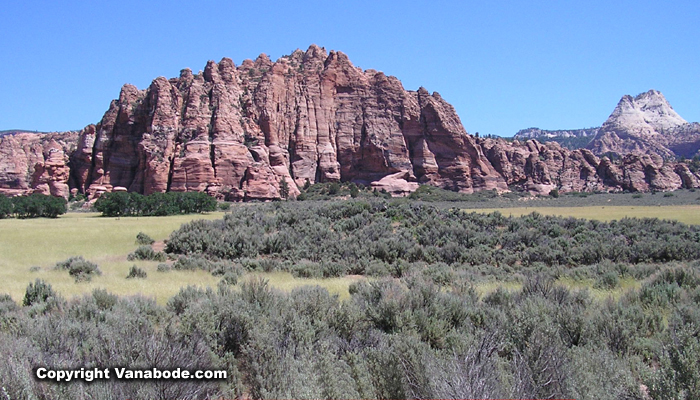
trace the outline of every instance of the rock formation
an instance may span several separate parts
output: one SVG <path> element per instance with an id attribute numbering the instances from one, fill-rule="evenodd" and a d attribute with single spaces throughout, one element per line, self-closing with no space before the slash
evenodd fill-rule
<path id="1" fill-rule="evenodd" d="M 229 200 L 278 198 L 280 181 L 287 180 L 291 196 L 296 196 L 307 179 L 311 182 L 345 180 L 371 184 L 396 173 L 411 187 L 424 183 L 464 192 L 483 189 L 508 190 L 505 182 L 486 159 L 472 136 L 466 133 L 453 108 L 436 93 L 406 91 L 397 79 L 373 70 L 364 71 L 352 65 L 345 54 L 312 46 L 305 52 L 297 51 L 274 62 L 264 55 L 236 66 L 226 57 L 217 64 L 210 60 L 202 73 L 194 74 L 187 68 L 175 79 L 157 78 L 146 91 L 126 84 L 99 124 L 85 128 L 80 135 L 78 148 L 71 159 L 75 186 L 88 193 L 119 186 L 147 194 L 160 191 L 204 191 Z"/>
<path id="2" fill-rule="evenodd" d="M 64 197 L 69 197 L 69 155 L 75 152 L 78 132 L 48 133 L 39 133 L 19 132 L 3 135 L 0 139 L 0 194 L 11 196 L 33 192 Z"/>
<path id="3" fill-rule="evenodd" d="M 659 155 L 665 158 L 675 158 L 679 156 L 690 158 L 699 154 L 700 146 L 700 123 L 689 123 L 676 113 L 662 94 L 654 89 L 634 97 L 627 95 L 622 98 L 613 112 L 587 147 L 596 154 L 610 154 L 620 156 L 633 153 L 638 154 Z"/>
<path id="4" fill-rule="evenodd" d="M 563 147 L 573 150 L 586 147 L 597 134 L 601 127 L 567 130 L 545 130 L 533 127 L 533 128 L 522 129 L 515 134 L 514 139 L 521 141 L 532 139 L 542 142 L 548 142 L 553 141 L 558 143 Z"/>
<path id="5" fill-rule="evenodd" d="M 613 160 L 593 154 L 603 148 L 568 150 L 555 143 L 542 144 L 535 140 L 507 142 L 502 139 L 476 138 L 466 133 L 453 107 L 435 92 L 405 90 L 398 79 L 374 70 L 363 70 L 353 65 L 345 54 L 313 46 L 305 51 L 298 50 L 273 62 L 265 54 L 236 66 L 230 58 L 208 62 L 203 72 L 181 71 L 179 78 L 156 78 L 146 90 L 125 84 L 98 124 L 85 127 L 82 131 L 59 134 L 14 133 L 0 137 L 0 190 L 9 195 L 35 191 L 66 197 L 71 189 L 93 198 L 107 191 L 133 191 L 146 194 L 168 191 L 204 191 L 223 200 L 279 199 L 282 180 L 287 182 L 290 197 L 295 197 L 305 182 L 354 181 L 403 196 L 423 183 L 466 193 L 481 190 L 505 191 L 514 188 L 545 194 L 555 187 L 565 191 L 618 190 L 669 190 L 681 187 L 697 187 L 700 178 L 691 166 L 670 161 L 651 152 Z M 644 135 L 660 135 L 659 130 L 687 129 L 691 137 L 697 124 L 687 124 L 668 107 L 660 105 L 655 91 L 648 98 L 625 98 L 597 135 L 606 144 L 605 133 L 632 138 L 626 121 L 635 122 Z"/>
<path id="6" fill-rule="evenodd" d="M 599 157 L 587 149 L 568 150 L 555 142 L 540 143 L 535 140 L 507 142 L 503 139 L 480 139 L 479 144 L 492 165 L 504 178 L 511 188 L 539 194 L 546 194 L 555 187 L 562 192 L 613 191 L 667 191 L 682 188 L 700 188 L 700 173 L 691 171 L 689 162 L 670 162 L 655 154 L 628 154 L 613 162 L 608 156 Z"/>

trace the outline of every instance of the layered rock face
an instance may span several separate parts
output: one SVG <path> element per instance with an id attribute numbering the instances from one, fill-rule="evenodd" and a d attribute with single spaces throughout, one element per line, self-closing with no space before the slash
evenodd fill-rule
<path id="1" fill-rule="evenodd" d="M 162 191 L 205 191 L 230 200 L 278 198 L 281 179 L 287 181 L 292 197 L 307 180 L 311 183 L 342 180 L 370 184 L 392 174 L 409 183 L 426 183 L 464 192 L 483 189 L 508 190 L 505 181 L 492 167 L 473 138 L 465 132 L 453 108 L 436 93 L 406 91 L 397 79 L 373 70 L 364 71 L 352 65 L 345 54 L 311 46 L 306 52 L 298 51 L 273 63 L 263 54 L 254 61 L 246 60 L 238 67 L 229 59 L 208 63 L 203 73 L 196 74 L 184 69 L 177 79 L 157 78 L 146 91 L 126 84 L 99 124 L 81 131 L 78 149 L 71 159 L 76 187 L 88 193 L 120 187 L 147 194 Z"/>
<path id="2" fill-rule="evenodd" d="M 69 197 L 69 155 L 73 153 L 77 146 L 78 132 L 44 133 L 17 132 L 0 137 L 0 194 L 11 196 L 34 192 L 63 197 Z"/>
<path id="3" fill-rule="evenodd" d="M 93 198 L 107 191 L 132 191 L 146 194 L 169 191 L 203 191 L 225 200 L 263 200 L 279 198 L 281 182 L 286 180 L 290 197 L 299 194 L 299 188 L 307 182 L 351 181 L 390 191 L 393 195 L 405 195 L 424 183 L 466 193 L 481 190 L 507 191 L 511 187 L 545 195 L 555 187 L 563 191 L 622 190 L 670 190 L 682 187 L 699 187 L 700 177 L 689 164 L 670 162 L 652 152 L 626 156 L 616 161 L 595 155 L 604 148 L 568 150 L 555 143 L 479 138 L 467 134 L 452 106 L 435 93 L 405 90 L 398 79 L 374 70 L 363 70 L 352 65 L 344 53 L 325 50 L 314 45 L 304 52 L 299 50 L 274 62 L 264 55 L 236 66 L 230 59 L 208 62 L 203 72 L 194 74 L 187 68 L 176 79 L 156 78 L 146 90 L 125 84 L 99 123 L 85 127 L 82 131 L 59 134 L 14 133 L 0 136 L 0 191 L 12 195 L 34 191 L 67 197 L 70 189 Z M 596 137 L 611 137 L 611 146 L 623 135 L 651 136 L 686 129 L 691 137 L 698 124 L 687 124 L 659 99 L 658 91 L 643 97 L 624 99 Z"/>
<path id="4" fill-rule="evenodd" d="M 700 146 L 700 123 L 689 123 L 676 113 L 662 94 L 654 89 L 634 97 L 624 95 L 613 112 L 587 147 L 596 154 L 604 154 L 625 155 L 630 153 L 651 155 L 655 154 L 667 158 L 674 158 L 680 156 L 690 158 L 699 154 Z"/>
<path id="5" fill-rule="evenodd" d="M 502 139 L 479 139 L 479 144 L 492 165 L 505 179 L 509 187 L 539 194 L 546 194 L 555 188 L 563 192 L 610 191 L 667 191 L 682 188 L 700 188 L 700 173 L 692 172 L 687 162 L 669 162 L 655 154 L 628 154 L 613 162 L 607 156 L 599 157 L 587 149 L 568 150 L 555 142 L 540 143 L 535 140 L 507 142 Z"/>

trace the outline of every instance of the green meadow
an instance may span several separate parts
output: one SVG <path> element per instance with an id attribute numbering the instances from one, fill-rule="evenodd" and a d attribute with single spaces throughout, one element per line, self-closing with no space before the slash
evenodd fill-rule
<path id="1" fill-rule="evenodd" d="M 69 213 L 56 219 L 0 219 L 0 281 L 2 285 L 1 293 L 9 293 L 15 301 L 21 302 L 28 284 L 38 278 L 45 280 L 64 296 L 69 297 L 89 293 L 100 287 L 119 295 L 142 295 L 155 298 L 159 303 L 163 304 L 185 286 L 215 287 L 220 279 L 205 271 L 180 271 L 156 272 L 158 261 L 127 261 L 127 255 L 139 246 L 135 242 L 138 232 L 144 232 L 160 243 L 184 223 L 197 219 L 218 219 L 223 217 L 223 211 L 204 214 L 157 217 L 136 217 L 114 218 L 101 217 L 99 213 Z M 342 298 L 349 297 L 348 285 L 359 278 L 348 277 L 328 279 L 299 279 L 286 272 L 247 274 L 242 281 L 262 275 L 273 286 L 286 291 L 302 285 L 319 285 Z M 53 270 L 55 263 L 79 255 L 97 264 L 103 273 L 88 282 L 77 282 L 64 271 Z M 132 264 L 146 271 L 149 276 L 145 279 L 125 279 Z"/>
<path id="2" fill-rule="evenodd" d="M 633 218 L 655 218 L 671 220 L 676 220 L 688 224 L 700 224 L 700 205 L 677 205 L 673 206 L 593 206 L 571 207 L 531 207 L 497 208 L 470 209 L 466 211 L 472 211 L 486 213 L 497 211 L 501 212 L 504 216 L 521 216 L 536 212 L 547 215 L 592 219 L 603 221 L 619 220 L 626 217 Z"/>
<path id="3" fill-rule="evenodd" d="M 38 278 L 45 280 L 64 296 L 71 297 L 92 292 L 95 288 L 102 288 L 119 295 L 142 295 L 153 298 L 163 304 L 185 286 L 215 287 L 220 279 L 204 271 L 182 271 L 156 272 L 158 262 L 146 261 L 127 261 L 127 255 L 138 247 L 134 240 L 141 231 L 155 239 L 158 245 L 182 224 L 195 219 L 217 219 L 223 217 L 224 213 L 215 212 L 207 214 L 153 217 L 105 218 L 96 213 L 70 213 L 55 219 L 0 219 L 0 279 L 2 286 L 0 293 L 9 293 L 15 301 L 21 301 L 28 284 Z M 480 209 L 474 211 L 486 213 L 499 210 L 504 215 L 521 216 L 536 211 L 542 214 L 567 216 L 607 221 L 626 217 L 671 219 L 690 224 L 700 224 L 700 206 L 692 205 L 673 206 L 601 206 L 577 207 L 532 207 Z M 286 272 L 266 273 L 249 273 L 243 277 L 242 281 L 261 275 L 274 287 L 286 291 L 304 285 L 319 285 L 343 299 L 349 297 L 348 288 L 351 283 L 364 277 L 349 276 L 327 279 L 299 279 Z M 89 281 L 76 283 L 65 271 L 54 270 L 55 263 L 79 255 L 97 264 L 103 273 Z M 148 273 L 147 279 L 125 279 L 130 267 L 135 264 Z M 483 295 L 505 284 L 500 282 L 481 283 L 477 289 Z M 568 286 L 581 286 L 582 282 L 560 282 Z M 625 282 L 621 290 L 634 286 L 634 282 Z M 517 290 L 520 285 L 514 284 L 507 289 Z M 606 296 L 602 291 L 598 296 Z"/>

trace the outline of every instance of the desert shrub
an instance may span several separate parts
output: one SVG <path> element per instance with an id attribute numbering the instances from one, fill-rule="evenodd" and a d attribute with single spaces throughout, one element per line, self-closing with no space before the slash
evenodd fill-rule
<path id="1" fill-rule="evenodd" d="M 511 304 L 514 299 L 514 295 L 509 291 L 501 286 L 500 285 L 497 289 L 484 296 L 483 301 L 486 304 L 493 306 L 505 306 Z"/>
<path id="2" fill-rule="evenodd" d="M 169 264 L 163 263 L 159 263 L 161 264 L 158 264 L 156 269 L 158 273 L 159 272 L 169 272 L 172 268 Z"/>
<path id="3" fill-rule="evenodd" d="M 454 269 L 448 265 L 444 263 L 435 263 L 437 264 L 432 264 L 423 270 L 423 274 L 430 278 L 433 282 L 437 284 L 442 286 L 446 286 L 453 282 L 455 278 Z"/>
<path id="4" fill-rule="evenodd" d="M 217 208 L 221 211 L 226 211 L 230 210 L 231 206 L 231 203 L 227 202 L 219 202 Z"/>
<path id="5" fill-rule="evenodd" d="M 369 276 L 380 277 L 386 276 L 390 275 L 389 266 L 383 261 L 375 260 L 370 261 L 365 269 L 365 274 Z"/>
<path id="6" fill-rule="evenodd" d="M 686 267 L 678 267 L 674 268 L 666 268 L 656 275 L 650 282 L 651 285 L 674 284 L 682 288 L 693 289 L 700 285 L 700 275 L 693 269 Z"/>
<path id="7" fill-rule="evenodd" d="M 109 292 L 106 289 L 98 288 L 93 290 L 92 295 L 95 302 L 99 309 L 103 310 L 107 310 L 113 308 L 117 304 L 118 300 L 118 296 Z"/>
<path id="8" fill-rule="evenodd" d="M 139 232 L 136 237 L 136 244 L 143 245 L 151 245 L 156 241 L 153 239 L 148 235 L 142 232 Z"/>
<path id="9" fill-rule="evenodd" d="M 46 301 L 52 297 L 56 297 L 56 294 L 53 290 L 52 286 L 40 279 L 38 279 L 33 283 L 29 283 L 29 284 L 25 292 L 25 295 L 23 299 L 23 306 L 30 306 L 37 303 Z"/>
<path id="10" fill-rule="evenodd" d="M 688 399 L 700 398 L 700 365 L 698 361 L 700 357 L 700 340 L 697 333 L 700 327 L 697 323 L 687 323 L 690 321 L 683 321 L 677 313 L 670 322 L 670 336 L 672 340 L 666 343 L 659 361 L 659 367 L 652 376 L 649 388 L 650 395 L 657 399 L 673 399 L 677 398 Z"/>
<path id="11" fill-rule="evenodd" d="M 293 276 L 301 278 L 318 278 L 322 277 L 322 272 L 320 267 L 317 263 L 307 260 L 303 260 L 296 263 L 294 263 L 290 270 L 290 272 Z"/>
<path id="12" fill-rule="evenodd" d="M 194 271 L 199 269 L 207 271 L 211 271 L 212 267 L 212 263 L 204 258 L 196 256 L 190 257 L 185 256 L 183 257 L 179 257 L 176 261 L 172 266 L 172 269 L 177 270 L 190 270 Z"/>
<path id="13" fill-rule="evenodd" d="M 233 271 L 226 271 L 222 276 L 221 282 L 225 283 L 227 285 L 236 285 L 238 282 L 239 275 Z"/>
<path id="14" fill-rule="evenodd" d="M 94 275 L 101 275 L 101 272 L 96 264 L 86 260 L 81 256 L 75 256 L 61 262 L 56 263 L 54 269 L 64 270 L 68 270 L 69 275 L 73 277 L 76 282 L 83 281 L 90 281 Z"/>
<path id="15" fill-rule="evenodd" d="M 332 182 L 328 188 L 328 194 L 331 195 L 335 195 L 339 193 L 341 188 L 339 183 L 337 182 Z"/>
<path id="16" fill-rule="evenodd" d="M 167 302 L 167 306 L 168 310 L 176 314 L 181 314 L 190 306 L 194 304 L 197 300 L 206 296 L 206 292 L 202 289 L 195 286 L 188 286 L 185 288 L 181 288 L 180 291 Z"/>
<path id="17" fill-rule="evenodd" d="M 162 262 L 166 261 L 166 257 L 165 253 L 161 252 L 156 252 L 152 247 L 145 245 L 140 245 L 135 251 L 131 253 L 127 256 L 127 260 L 131 261 L 138 260 L 145 260 L 158 261 Z"/>
<path id="18" fill-rule="evenodd" d="M 325 278 L 338 277 L 342 276 L 346 274 L 347 268 L 345 264 L 340 262 L 327 261 L 321 263 L 320 268 L 322 272 L 322 276 Z"/>
<path id="19" fill-rule="evenodd" d="M 30 307 L 17 307 L 9 298 L 0 296 L 0 354 L 7 362 L 0 366 L 0 377 L 10 398 L 23 398 L 39 392 L 43 398 L 236 398 L 248 393 L 251 397 L 320 398 L 645 398 L 639 384 L 645 384 L 654 398 L 697 398 L 698 335 L 700 331 L 700 289 L 685 272 L 686 266 L 664 266 L 644 283 L 650 288 L 673 286 L 679 293 L 672 305 L 645 304 L 635 289 L 618 298 L 599 299 L 586 291 L 569 291 L 552 281 L 557 274 L 535 273 L 524 282 L 526 289 L 511 292 L 500 287 L 480 300 L 472 281 L 494 266 L 411 263 L 402 278 L 360 280 L 349 286 L 350 298 L 344 301 L 320 287 L 301 287 L 287 293 L 272 289 L 265 279 L 245 280 L 235 291 L 227 280 L 246 268 L 243 261 L 208 261 L 212 272 L 223 277 L 217 288 L 184 287 L 162 307 L 152 300 L 139 297 L 117 297 L 100 289 L 55 308 L 46 307 L 53 295 L 42 296 Z M 46 360 L 53 365 L 128 365 L 138 368 L 175 366 L 190 369 L 227 369 L 229 381 L 150 382 L 146 381 L 97 381 L 90 384 L 42 385 L 32 379 L 32 365 L 25 360 Z M 585 266 L 584 274 L 621 273 L 614 262 Z M 451 270 L 453 278 L 445 288 L 442 272 Z M 325 258 L 310 262 L 318 273 Z M 412 218 L 408 213 L 395 213 L 396 221 Z M 280 263 L 279 268 L 291 270 L 295 264 Z"/>
<path id="20" fill-rule="evenodd" d="M 384 263 L 388 272 L 397 277 L 402 276 L 401 268 L 412 263 L 459 265 L 470 266 L 499 265 L 482 273 L 506 276 L 503 266 L 507 266 L 511 272 L 539 273 L 560 266 L 581 267 L 600 264 L 604 269 L 591 270 L 589 278 L 595 279 L 609 268 L 624 274 L 636 274 L 634 264 L 692 260 L 700 257 L 700 228 L 656 219 L 625 219 L 608 223 L 547 216 L 534 213 L 520 218 L 506 217 L 498 213 L 487 215 L 467 213 L 457 209 L 444 210 L 418 203 L 388 202 L 381 200 L 355 200 L 353 201 L 317 203 L 302 207 L 298 204 L 281 203 L 236 209 L 219 221 L 192 221 L 170 235 L 165 252 L 190 256 L 202 256 L 210 260 L 249 260 L 244 263 L 252 270 L 288 270 L 301 276 L 324 276 L 324 269 L 318 272 L 304 271 L 309 265 L 291 267 L 302 260 L 307 260 L 320 268 L 335 264 L 353 273 L 384 275 L 382 268 L 376 268 Z"/>
<path id="21" fill-rule="evenodd" d="M 594 283 L 594 287 L 598 289 L 609 290 L 617 288 L 619 285 L 619 278 L 617 272 L 611 271 L 599 276 Z"/>
<path id="22" fill-rule="evenodd" d="M 138 278 L 143 279 L 147 278 L 147 274 L 144 270 L 139 267 L 135 265 L 133 265 L 130 269 L 128 274 L 126 277 L 126 279 Z"/>

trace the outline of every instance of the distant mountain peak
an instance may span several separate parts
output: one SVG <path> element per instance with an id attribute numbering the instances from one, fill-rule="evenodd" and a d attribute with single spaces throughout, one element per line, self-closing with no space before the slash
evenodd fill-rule
<path id="1" fill-rule="evenodd" d="M 690 124 L 677 113 L 660 91 L 653 89 L 633 97 L 629 95 L 623 96 L 610 116 L 601 128 L 596 136 L 587 147 L 597 154 L 612 153 L 622 155 L 630 153 L 649 154 L 655 153 L 665 157 L 686 156 L 693 155 L 698 151 L 696 143 L 700 140 L 700 132 L 695 128 L 695 124 Z"/>
<path id="2" fill-rule="evenodd" d="M 641 133 L 650 134 L 654 134 L 683 125 L 687 123 L 672 107 L 661 92 L 653 89 L 633 97 L 628 95 L 623 96 L 606 123 L 611 127 L 618 126 L 625 126 L 637 130 Z"/>

